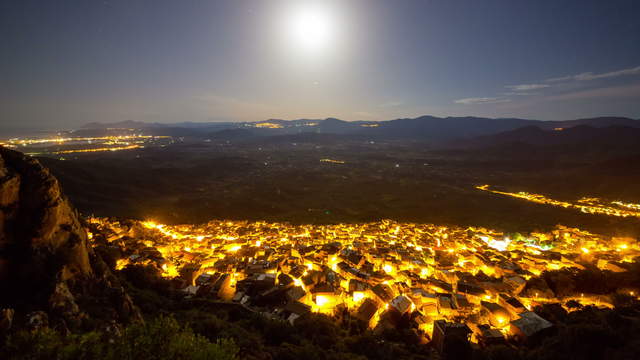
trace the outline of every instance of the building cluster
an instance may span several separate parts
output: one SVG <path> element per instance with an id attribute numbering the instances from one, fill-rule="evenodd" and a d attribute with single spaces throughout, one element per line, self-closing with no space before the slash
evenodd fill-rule
<path id="1" fill-rule="evenodd" d="M 605 202 L 598 198 L 592 197 L 587 197 L 580 199 L 575 202 L 568 202 L 549 198 L 543 195 L 524 192 L 513 193 L 495 190 L 490 188 L 490 185 L 476 186 L 476 189 L 501 195 L 512 197 L 529 201 L 536 203 L 573 209 L 589 214 L 597 214 L 621 217 L 640 217 L 640 204 L 627 203 L 620 201 Z"/>
<path id="2" fill-rule="evenodd" d="M 0 142 L 0 146 L 18 149 L 29 155 L 38 155 L 49 154 L 57 155 L 77 153 L 116 151 L 129 150 L 143 148 L 147 145 L 154 144 L 161 142 L 170 142 L 172 138 L 169 136 L 156 136 L 132 134 L 132 135 L 103 136 L 97 137 L 66 137 L 58 136 L 49 138 L 45 137 L 41 138 L 15 138 Z"/>
<path id="3" fill-rule="evenodd" d="M 531 311 L 538 304 L 556 303 L 571 310 L 567 302 L 611 308 L 611 298 L 586 294 L 558 299 L 548 287 L 529 283 L 544 271 L 565 268 L 582 268 L 586 262 L 611 271 L 625 271 L 625 264 L 640 255 L 640 248 L 634 239 L 602 237 L 577 229 L 560 227 L 549 233 L 533 233 L 527 236 L 512 236 L 488 229 L 452 227 L 384 221 L 364 224 L 298 225 L 278 223 L 228 221 L 214 221 L 201 225 L 163 225 L 152 222 L 120 221 L 91 217 L 90 222 L 95 231 L 122 254 L 116 265 L 119 270 L 131 264 L 144 264 L 156 267 L 189 297 L 206 297 L 242 307 L 293 323 L 301 316 L 311 312 L 327 314 L 341 321 L 356 321 L 374 330 L 407 326 L 438 348 L 446 347 L 452 337 L 461 337 L 481 345 L 512 341 L 525 341 L 532 337 L 541 336 L 553 328 L 550 322 Z M 637 290 L 627 289 L 635 297 Z"/>

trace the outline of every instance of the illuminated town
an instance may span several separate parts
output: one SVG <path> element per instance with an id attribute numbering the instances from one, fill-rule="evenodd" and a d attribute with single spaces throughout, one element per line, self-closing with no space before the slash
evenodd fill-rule
<path id="1" fill-rule="evenodd" d="M 186 297 L 208 297 L 293 323 L 307 312 L 320 312 L 339 319 L 347 317 L 355 318 L 370 328 L 391 328 L 402 318 L 410 320 L 413 327 L 426 340 L 435 339 L 447 328 L 464 327 L 471 335 L 471 342 L 479 343 L 528 337 L 551 327 L 550 322 L 531 311 L 536 305 L 557 303 L 570 312 L 578 306 L 614 307 L 609 296 L 580 294 L 559 298 L 547 287 L 525 286 L 546 270 L 584 269 L 584 264 L 590 264 L 604 270 L 621 273 L 640 253 L 640 247 L 635 239 L 600 236 L 578 229 L 559 226 L 549 233 L 509 234 L 478 227 L 463 228 L 387 221 L 358 224 L 314 225 L 237 221 L 212 221 L 203 225 L 164 225 L 149 221 L 121 221 L 90 217 L 89 222 L 95 234 L 90 236 L 97 243 L 99 237 L 110 246 L 119 249 L 121 256 L 116 265 L 118 271 L 131 264 L 152 266 L 177 285 Z M 619 289 L 636 298 L 639 289 Z"/>
<path id="2" fill-rule="evenodd" d="M 604 202 L 598 198 L 590 197 L 583 198 L 578 200 L 574 203 L 552 199 L 539 194 L 534 194 L 525 192 L 511 193 L 491 189 L 489 185 L 476 186 L 476 189 L 493 193 L 512 197 L 529 201 L 536 203 L 567 208 L 575 209 L 584 213 L 595 214 L 600 214 L 621 217 L 640 217 L 640 204 L 626 203 L 619 201 L 613 201 L 609 203 Z"/>
<path id="3" fill-rule="evenodd" d="M 119 151 L 137 149 L 143 148 L 148 145 L 160 143 L 168 143 L 172 141 L 171 136 L 161 136 L 139 135 L 135 134 L 131 135 L 106 136 L 94 137 L 65 137 L 61 136 L 38 138 L 16 138 L 5 140 L 0 142 L 0 146 L 17 149 L 33 156 L 48 154 L 55 155 L 79 153 L 96 152 Z"/>

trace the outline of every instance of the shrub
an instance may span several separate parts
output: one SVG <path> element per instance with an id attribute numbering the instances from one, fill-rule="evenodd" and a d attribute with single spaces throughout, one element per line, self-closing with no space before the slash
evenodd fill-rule
<path id="1" fill-rule="evenodd" d="M 118 340 L 114 359 L 159 359 L 194 359 L 198 360 L 203 359 L 230 360 L 235 359 L 237 349 L 234 343 L 228 340 L 219 340 L 215 343 L 212 343 L 204 337 L 196 334 L 189 327 L 181 327 L 174 318 L 161 316 L 155 320 L 145 324 L 137 323 L 127 327 L 122 337 Z"/>
<path id="2" fill-rule="evenodd" d="M 131 360 L 143 359 L 170 360 L 192 359 L 201 360 L 236 360 L 237 348 L 231 340 L 219 340 L 213 343 L 202 336 L 195 334 L 190 328 L 180 326 L 173 317 L 159 317 L 145 324 L 139 323 L 132 324 L 125 329 L 121 337 L 113 339 L 109 339 L 97 332 L 91 332 L 80 335 L 70 335 L 66 336 L 47 328 L 32 332 L 23 331 L 13 335 L 8 338 L 1 358 L 12 359 L 44 360 L 55 359 L 61 360 L 82 359 Z"/>

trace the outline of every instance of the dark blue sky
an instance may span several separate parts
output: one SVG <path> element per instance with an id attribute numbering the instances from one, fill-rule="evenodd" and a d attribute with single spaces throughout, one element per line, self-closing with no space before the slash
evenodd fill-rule
<path id="1" fill-rule="evenodd" d="M 70 127 L 93 121 L 139 120 L 165 122 L 339 117 L 348 120 L 379 120 L 428 114 L 442 116 L 469 115 L 499 117 L 518 117 L 553 120 L 606 115 L 640 117 L 640 1 L 634 0 L 414 0 L 391 1 L 387 0 L 252 0 L 204 1 L 186 0 L 108 1 L 74 0 L 5 0 L 0 2 L 0 125 L 7 127 L 27 126 Z M 296 24 L 304 13 L 321 13 L 322 43 L 301 41 Z"/>

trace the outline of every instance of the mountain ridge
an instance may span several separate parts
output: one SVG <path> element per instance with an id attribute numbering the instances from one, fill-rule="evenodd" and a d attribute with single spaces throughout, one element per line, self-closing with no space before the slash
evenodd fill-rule
<path id="1" fill-rule="evenodd" d="M 519 143 L 530 145 L 546 147 L 552 146 L 572 144 L 581 144 L 604 145 L 613 147 L 630 146 L 636 143 L 640 144 L 640 128 L 624 126 L 611 126 L 598 128 L 586 125 L 578 125 L 573 127 L 550 130 L 533 126 L 528 126 L 500 133 L 469 139 L 463 143 L 456 143 L 463 148 L 478 148 L 501 145 Z"/>
<path id="2" fill-rule="evenodd" d="M 317 119 L 299 119 L 293 120 L 271 119 L 252 122 L 224 123 L 189 123 L 163 124 L 128 121 L 108 124 L 95 123 L 87 126 L 99 126 L 103 128 L 95 129 L 85 127 L 74 132 L 72 136 L 85 135 L 95 136 L 101 133 L 112 133 L 119 128 L 142 133 L 148 135 L 155 135 L 225 140 L 237 140 L 240 132 L 230 130 L 249 130 L 243 132 L 241 138 L 262 137 L 308 133 L 317 133 L 341 135 L 356 135 L 366 137 L 372 140 L 404 140 L 443 143 L 457 139 L 470 139 L 480 136 L 491 135 L 524 127 L 532 126 L 545 130 L 562 129 L 585 125 L 596 128 L 603 128 L 613 126 L 626 126 L 632 128 L 640 128 L 640 121 L 623 117 L 602 117 L 555 121 L 545 121 L 514 118 L 454 117 L 444 118 L 427 115 L 415 118 L 404 118 L 381 121 L 347 121 L 335 118 Z"/>
<path id="3" fill-rule="evenodd" d="M 151 127 L 202 127 L 220 125 L 235 125 L 269 123 L 290 124 L 309 122 L 335 122 L 357 124 L 380 124 L 393 122 L 416 121 L 441 121 L 445 120 L 454 121 L 459 120 L 484 121 L 488 120 L 499 121 L 510 121 L 523 122 L 535 124 L 542 124 L 546 126 L 558 125 L 573 126 L 581 125 L 604 126 L 619 124 L 640 126 L 640 119 L 634 119 L 626 117 L 614 116 L 604 116 L 563 120 L 548 120 L 528 119 L 508 117 L 501 117 L 495 118 L 471 116 L 454 116 L 440 117 L 429 115 L 422 115 L 414 118 L 397 118 L 393 119 L 372 121 L 358 120 L 344 120 L 333 117 L 329 117 L 322 119 L 301 118 L 297 119 L 284 119 L 272 118 L 254 121 L 245 121 L 235 122 L 231 121 L 215 122 L 188 122 L 165 123 L 128 120 L 112 122 L 92 122 L 84 124 L 79 128 L 88 129 L 140 127 L 138 128 Z"/>

